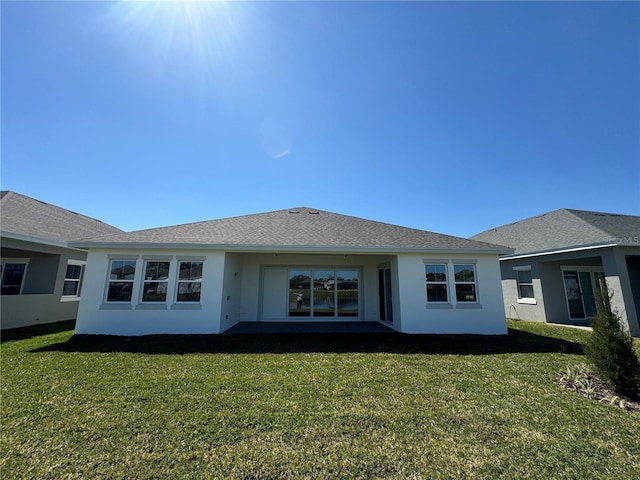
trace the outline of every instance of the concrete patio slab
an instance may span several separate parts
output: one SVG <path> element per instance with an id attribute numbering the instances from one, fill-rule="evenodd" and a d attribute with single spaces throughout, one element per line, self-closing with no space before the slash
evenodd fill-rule
<path id="1" fill-rule="evenodd" d="M 281 334 L 292 333 L 397 333 L 396 331 L 379 322 L 365 322 L 360 321 L 356 322 L 240 322 L 224 332 L 225 335 L 242 334 L 269 333 Z"/>

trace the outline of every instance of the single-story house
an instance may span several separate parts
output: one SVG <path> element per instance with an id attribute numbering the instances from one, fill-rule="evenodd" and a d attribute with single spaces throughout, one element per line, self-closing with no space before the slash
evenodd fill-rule
<path id="1" fill-rule="evenodd" d="M 635 336 L 640 336 L 638 317 L 640 310 L 640 216 L 614 214 L 568 209 L 560 209 L 545 214 L 488 230 L 472 237 L 475 240 L 501 244 L 514 248 L 514 253 L 500 257 L 505 310 L 508 317 L 534 321 L 581 325 L 589 323 L 597 313 L 596 293 L 599 283 L 605 278 L 609 291 L 613 293 L 612 307 L 618 311 L 628 331 Z"/>
<path id="2" fill-rule="evenodd" d="M 84 285 L 75 333 L 126 335 L 164 334 L 220 334 L 240 322 L 381 322 L 402 333 L 454 333 L 503 334 L 507 332 L 502 297 L 498 256 L 512 251 L 500 246 L 303 207 L 298 208 L 118 234 L 73 242 L 72 246 L 89 250 Z"/>
<path id="3" fill-rule="evenodd" d="M 74 239 L 123 232 L 118 229 L 99 221 L 41 201 L 10 191 L 1 191 L 0 196 L 0 274 L 1 278 L 0 307 L 0 328 L 5 329 L 76 319 L 87 255 L 86 250 L 69 247 L 67 241 Z"/>

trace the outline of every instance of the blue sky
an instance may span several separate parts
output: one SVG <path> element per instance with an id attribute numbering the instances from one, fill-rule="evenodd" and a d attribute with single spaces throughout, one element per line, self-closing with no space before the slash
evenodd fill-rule
<path id="1" fill-rule="evenodd" d="M 563 207 L 640 215 L 640 2 L 475 2 L 1 2 L 2 187 L 103 220 L 126 231 L 303 206 L 465 237 L 496 226 Z"/>

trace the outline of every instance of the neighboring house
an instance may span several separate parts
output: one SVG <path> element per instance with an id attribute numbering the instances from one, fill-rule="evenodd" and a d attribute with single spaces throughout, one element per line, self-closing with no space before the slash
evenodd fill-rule
<path id="1" fill-rule="evenodd" d="M 605 279 L 609 290 L 613 293 L 612 306 L 617 309 L 629 331 L 635 336 L 640 336 L 638 317 L 640 310 L 640 216 L 634 216 L 565 209 L 555 211 L 489 230 L 474 236 L 474 240 L 496 243 L 514 248 L 515 253 L 500 258 L 505 309 L 508 317 L 537 321 L 580 325 L 589 323 L 597 312 L 596 294 L 599 282 Z"/>
<path id="2" fill-rule="evenodd" d="M 0 196 L 0 247 L 1 263 L 0 328 L 5 329 L 75 319 L 82 287 L 83 275 L 87 252 L 76 248 L 70 248 L 66 242 L 73 239 L 122 232 L 118 229 L 94 219 L 40 201 L 11 191 L 1 191 Z"/>
<path id="3" fill-rule="evenodd" d="M 312 322 L 379 321 L 402 333 L 458 333 L 503 334 L 507 332 L 502 298 L 498 256 L 512 251 L 500 246 L 307 208 L 286 210 L 120 234 L 71 243 L 75 247 L 89 249 L 84 288 L 75 333 L 129 335 L 160 334 L 219 334 L 240 322 Z"/>

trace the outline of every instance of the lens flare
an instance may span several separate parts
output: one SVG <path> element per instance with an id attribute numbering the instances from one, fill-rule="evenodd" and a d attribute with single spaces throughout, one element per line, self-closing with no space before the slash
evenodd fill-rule
<path id="1" fill-rule="evenodd" d="M 237 55 L 239 46 L 238 38 L 237 15 L 233 15 L 230 2 L 215 0 L 180 0 L 176 1 L 122 0 L 112 6 L 110 16 L 125 41 L 143 49 L 146 59 L 157 67 L 166 67 L 171 61 L 189 62 L 192 67 L 205 71 L 232 62 Z"/>
<path id="2" fill-rule="evenodd" d="M 263 121 L 260 127 L 260 141 L 263 149 L 271 158 L 276 159 L 282 158 L 291 152 L 292 148 L 292 136 L 290 130 L 283 124 L 272 119 L 268 119 Z"/>

